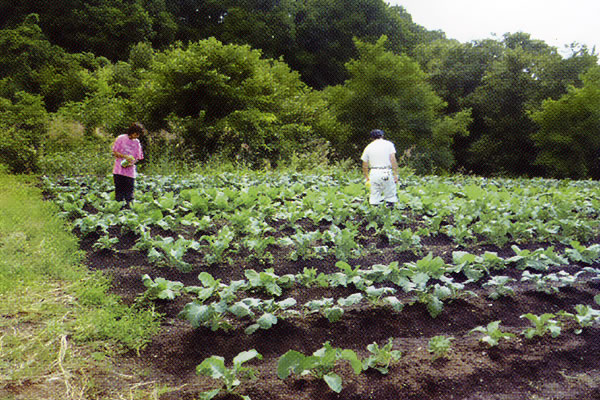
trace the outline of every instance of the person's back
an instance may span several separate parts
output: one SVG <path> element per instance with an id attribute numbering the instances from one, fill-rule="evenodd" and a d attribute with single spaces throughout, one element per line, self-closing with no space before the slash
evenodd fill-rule
<path id="1" fill-rule="evenodd" d="M 392 142 L 383 139 L 384 132 L 380 130 L 374 130 L 369 133 L 373 140 L 370 144 L 366 146 L 361 157 L 363 174 L 364 174 L 366 182 L 370 187 L 370 195 L 369 202 L 374 205 L 379 204 L 384 201 L 390 206 L 397 202 L 396 185 L 398 181 L 398 176 L 395 146 Z"/>
<path id="2" fill-rule="evenodd" d="M 362 160 L 369 163 L 369 168 L 391 168 L 392 166 L 390 159 L 390 155 L 395 154 L 395 148 L 392 142 L 386 140 L 382 138 L 372 141 L 364 150 Z"/>

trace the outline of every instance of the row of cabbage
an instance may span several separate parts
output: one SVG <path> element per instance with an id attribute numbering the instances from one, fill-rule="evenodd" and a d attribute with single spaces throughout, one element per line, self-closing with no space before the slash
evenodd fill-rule
<path id="1" fill-rule="evenodd" d="M 274 245 L 289 248 L 289 258 L 309 260 L 331 254 L 344 261 L 377 251 L 371 238 L 384 237 L 396 252 L 412 251 L 418 254 L 423 248 L 423 238 L 445 234 L 457 245 L 489 243 L 499 246 L 529 242 L 586 242 L 597 235 L 599 226 L 600 192 L 596 183 L 591 181 L 518 180 L 471 178 L 410 177 L 404 180 L 399 190 L 399 202 L 396 208 L 370 207 L 366 201 L 366 190 L 360 179 L 345 177 L 271 174 L 258 174 L 239 176 L 224 173 L 216 176 L 166 177 L 138 177 L 136 198 L 130 209 L 122 210 L 123 204 L 112 200 L 112 185 L 109 179 L 88 177 L 44 180 L 44 187 L 55 199 L 65 217 L 71 219 L 82 235 L 100 234 L 95 247 L 111 249 L 119 239 L 109 233 L 110 227 L 119 227 L 121 233 L 130 231 L 139 236 L 138 248 L 145 250 L 153 261 L 173 266 L 187 271 L 193 267 L 183 260 L 189 250 L 202 252 L 206 264 L 225 263 L 242 247 L 248 250 L 251 256 L 265 263 L 274 261 L 268 249 Z M 153 232 L 153 227 L 172 233 L 168 235 Z"/>
<path id="2" fill-rule="evenodd" d="M 340 272 L 326 274 L 307 267 L 302 273 L 277 276 L 271 268 L 263 271 L 246 270 L 245 279 L 224 283 L 205 272 L 199 273 L 200 286 L 185 286 L 179 282 L 144 275 L 143 281 L 147 289 L 139 301 L 172 300 L 185 293 L 196 297 L 179 312 L 179 318 L 189 321 L 196 328 L 208 328 L 214 331 L 245 327 L 244 332 L 249 335 L 261 330 L 271 329 L 278 321 L 299 318 L 303 319 L 317 313 L 332 323 L 339 322 L 349 309 L 359 312 L 364 309 L 385 308 L 393 312 L 401 312 L 407 304 L 424 303 L 433 319 L 441 313 L 445 302 L 479 294 L 465 289 L 470 285 L 474 288 L 483 288 L 489 298 L 494 299 L 515 294 L 512 285 L 517 280 L 500 274 L 505 269 L 515 269 L 521 272 L 521 281 L 527 288 L 551 294 L 558 293 L 561 289 L 600 280 L 600 269 L 584 266 L 597 264 L 600 259 L 600 245 L 585 247 L 575 242 L 560 255 L 551 248 L 528 251 L 514 247 L 515 255 L 504 259 L 491 252 L 476 255 L 461 251 L 453 252 L 453 263 L 447 264 L 439 257 L 427 256 L 417 261 L 399 265 L 396 261 L 387 265 L 377 264 L 365 269 L 340 261 L 336 265 Z M 371 368 L 385 375 L 402 354 L 393 348 L 393 337 L 385 345 L 371 344 L 367 347 L 368 355 L 361 360 L 355 350 L 335 348 L 327 342 L 312 354 L 307 355 L 293 349 L 280 356 L 276 372 L 280 379 L 286 379 L 292 375 L 311 375 L 318 379 L 323 379 L 330 389 L 339 393 L 342 389 L 342 378 L 334 370 L 340 361 L 348 362 L 356 375 Z M 555 338 L 565 329 L 572 329 L 576 335 L 600 322 L 600 311 L 587 304 L 577 304 L 573 309 L 538 315 L 529 312 L 520 316 L 531 324 L 521 329 L 501 327 L 502 321 L 498 320 L 470 329 L 467 334 L 477 334 L 481 342 L 490 347 L 498 346 L 501 340 L 511 340 L 519 334 L 528 339 L 549 335 Z M 262 356 L 253 349 L 234 356 L 232 367 L 226 367 L 224 357 L 216 355 L 209 357 L 197 366 L 197 373 L 221 381 L 222 387 L 202 393 L 201 398 L 209 399 L 224 391 L 233 393 L 241 383 L 240 378 L 256 378 L 257 371 L 241 364 Z M 335 287 L 353 288 L 356 292 L 338 299 L 330 298 L 313 299 L 299 306 L 295 298 L 285 296 L 297 286 L 326 288 Z M 439 335 L 429 339 L 427 348 L 434 358 L 445 357 L 449 351 L 454 337 Z M 571 275 L 559 267 L 570 263 L 577 263 L 581 268 Z M 452 277 L 462 273 L 470 278 L 460 284 Z M 600 304 L 600 294 L 594 298 L 596 304 Z"/>
<path id="3" fill-rule="evenodd" d="M 453 263 L 447 264 L 439 257 L 434 257 L 431 253 L 415 262 L 379 264 L 364 269 L 339 260 L 336 264 L 338 272 L 327 274 L 306 266 L 302 273 L 277 276 L 272 268 L 261 271 L 250 269 L 245 270 L 245 279 L 232 281 L 226 284 L 206 272 L 201 272 L 198 277 L 201 285 L 184 287 L 182 283 L 161 278 L 152 279 L 148 274 L 142 278 L 147 289 L 142 299 L 173 299 L 184 292 L 196 298 L 186 305 L 178 316 L 187 320 L 196 328 L 205 327 L 215 330 L 233 328 L 233 320 L 245 320 L 245 332 L 250 335 L 260 329 L 269 329 L 281 319 L 318 313 L 331 322 L 339 321 L 347 308 L 359 308 L 363 305 L 389 308 L 400 313 L 406 304 L 423 303 L 432 317 L 436 317 L 443 311 L 444 303 L 455 299 L 479 295 L 468 288 L 483 288 L 489 298 L 494 299 L 515 294 L 513 286 L 518 280 L 502 274 L 502 271 L 519 270 L 522 287 L 549 294 L 557 293 L 563 288 L 600 280 L 600 269 L 595 267 L 600 258 L 600 245 L 585 247 L 575 242 L 560 255 L 551 248 L 532 250 L 522 250 L 514 246 L 515 255 L 505 259 L 492 252 L 486 252 L 480 255 L 459 251 L 453 252 Z M 328 288 L 351 288 L 355 292 L 346 297 L 313 299 L 299 306 L 293 296 L 280 300 L 281 296 L 297 286 Z M 571 275 L 560 267 L 570 263 L 576 263 L 581 267 Z M 247 297 L 247 293 L 254 293 L 258 297 Z"/>

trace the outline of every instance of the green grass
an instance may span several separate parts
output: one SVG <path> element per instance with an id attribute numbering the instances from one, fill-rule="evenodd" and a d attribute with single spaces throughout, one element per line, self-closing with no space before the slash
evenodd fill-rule
<path id="1" fill-rule="evenodd" d="M 106 364 L 105 357 L 127 350 L 140 350 L 159 329 L 160 318 L 153 310 L 126 306 L 117 296 L 107 293 L 111 283 L 104 275 L 91 273 L 82 266 L 83 254 L 79 249 L 78 240 L 68 231 L 64 221 L 57 217 L 55 205 L 42 201 L 42 193 L 35 185 L 35 176 L 13 176 L 0 172 L 0 299 L 0 400 L 14 395 L 6 388 L 17 387 L 26 382 L 22 389 L 29 391 L 16 398 L 93 398 L 94 383 L 88 378 L 90 370 L 113 368 Z"/>

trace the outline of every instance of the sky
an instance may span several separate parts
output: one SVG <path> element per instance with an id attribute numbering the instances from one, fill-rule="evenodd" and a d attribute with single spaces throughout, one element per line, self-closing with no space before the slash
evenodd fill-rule
<path id="1" fill-rule="evenodd" d="M 448 38 L 466 42 L 474 40 L 490 38 L 501 38 L 504 33 L 526 32 L 534 39 L 539 39 L 558 49 L 562 54 L 571 54 L 563 47 L 574 42 L 587 45 L 590 50 L 596 45 L 596 53 L 600 53 L 600 0 L 385 0 L 389 5 L 401 5 L 411 14 L 413 21 L 429 30 L 442 30 Z"/>

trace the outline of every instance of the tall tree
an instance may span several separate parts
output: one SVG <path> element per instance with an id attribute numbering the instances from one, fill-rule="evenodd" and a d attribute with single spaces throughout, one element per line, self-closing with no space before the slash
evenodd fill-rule
<path id="1" fill-rule="evenodd" d="M 38 16 L 34 14 L 26 18 L 24 22 L 16 27 L 0 30 L 0 96 L 11 98 L 14 93 L 21 91 L 41 95 L 48 109 L 53 112 L 65 101 L 81 99 L 84 95 L 84 87 L 78 72 L 84 68 L 94 68 L 97 64 L 96 58 L 90 54 L 68 54 L 61 48 L 50 43 L 38 25 Z"/>
<path id="2" fill-rule="evenodd" d="M 166 46 L 174 39 L 177 26 L 173 17 L 167 10 L 165 0 L 68 0 L 54 1 L 32 0 L 16 2 L 9 0 L 0 0 L 0 23 L 5 27 L 17 25 L 27 15 L 34 13 L 39 14 L 39 25 L 52 44 L 58 45 L 73 53 L 88 52 L 114 60 L 119 60 L 127 57 L 129 48 L 140 41 L 152 42 L 156 46 Z"/>
<path id="3" fill-rule="evenodd" d="M 339 125 L 332 115 L 320 93 L 313 91 L 300 81 L 299 75 L 282 62 L 261 57 L 260 51 L 252 49 L 248 46 L 226 45 L 212 38 L 180 46 L 156 54 L 148 70 L 142 73 L 143 80 L 134 98 L 141 108 L 140 114 L 152 129 L 167 128 L 182 136 L 188 146 L 200 159 L 218 151 L 232 157 L 236 156 L 251 162 L 259 162 L 265 158 L 275 163 L 280 159 L 289 157 L 292 152 L 303 150 L 310 141 L 317 138 L 335 136 Z"/>
<path id="4" fill-rule="evenodd" d="M 340 139 L 337 145 L 345 148 L 345 152 L 356 156 L 368 141 L 367 132 L 376 128 L 385 130 L 390 140 L 394 141 L 399 152 L 413 148 L 413 154 L 418 154 L 423 172 L 430 172 L 437 168 L 448 169 L 454 162 L 450 149 L 455 133 L 467 134 L 466 127 L 470 120 L 468 110 L 452 117 L 445 117 L 441 114 L 446 104 L 431 88 L 417 62 L 405 55 L 397 55 L 385 49 L 387 37 L 383 36 L 373 45 L 356 40 L 356 44 L 359 57 L 346 64 L 350 78 L 342 85 L 330 88 L 326 91 L 338 118 L 348 124 L 348 134 Z"/>
<path id="5" fill-rule="evenodd" d="M 565 65 L 576 65 L 584 67 L 594 58 L 584 57 L 586 61 L 577 63 L 565 61 L 554 48 L 539 40 L 532 39 L 527 33 L 504 34 L 502 55 L 490 64 L 480 86 L 464 101 L 463 106 L 472 107 L 474 120 L 471 131 L 473 141 L 469 147 L 469 155 L 466 163 L 468 168 L 478 173 L 487 174 L 506 173 L 512 175 L 540 175 L 543 171 L 534 162 L 537 156 L 537 150 L 530 136 L 538 130 L 536 124 L 529 118 L 528 113 L 539 108 L 543 100 L 550 98 L 556 99 L 566 92 L 568 86 L 577 82 L 571 73 L 563 75 L 556 71 L 564 71 Z"/>
<path id="6" fill-rule="evenodd" d="M 540 111 L 532 113 L 532 118 L 541 128 L 531 137 L 539 150 L 535 163 L 545 168 L 550 176 L 562 178 L 573 178 L 578 179 L 591 177 L 600 178 L 600 171 L 598 167 L 600 160 L 600 98 L 600 67 L 595 66 L 582 76 L 583 86 L 579 88 L 571 87 L 568 93 L 557 100 L 546 99 Z"/>

